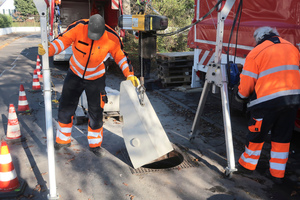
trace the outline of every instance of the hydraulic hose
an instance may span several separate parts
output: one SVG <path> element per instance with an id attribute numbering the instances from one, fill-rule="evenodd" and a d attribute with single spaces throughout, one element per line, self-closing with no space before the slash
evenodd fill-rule
<path id="1" fill-rule="evenodd" d="M 176 31 L 167 33 L 159 34 L 157 33 L 152 35 L 161 36 L 169 36 L 177 34 L 186 30 L 190 28 L 198 23 L 202 21 L 215 10 L 219 7 L 218 6 L 222 3 L 222 0 L 219 0 L 213 8 L 207 13 L 202 17 L 193 23 L 180 29 Z"/>

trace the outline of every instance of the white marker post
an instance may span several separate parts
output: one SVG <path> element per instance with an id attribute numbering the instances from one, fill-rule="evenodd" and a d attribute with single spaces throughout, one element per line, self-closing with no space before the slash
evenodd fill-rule
<path id="1" fill-rule="evenodd" d="M 49 64 L 48 47 L 47 30 L 47 6 L 49 6 L 48 0 L 34 0 L 35 4 L 40 16 L 41 34 L 41 41 L 44 48 L 46 52 L 42 57 L 43 67 L 44 91 L 45 113 L 46 128 L 47 138 L 48 161 L 49 181 L 49 189 L 48 200 L 54 200 L 59 199 L 56 190 L 56 177 L 55 168 L 54 145 L 53 130 L 52 117 L 52 113 L 51 90 L 50 73 Z"/>

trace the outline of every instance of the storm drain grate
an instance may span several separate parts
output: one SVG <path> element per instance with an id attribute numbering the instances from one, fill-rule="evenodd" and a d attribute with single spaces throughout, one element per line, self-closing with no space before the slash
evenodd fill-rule
<path id="1" fill-rule="evenodd" d="M 183 151 L 173 144 L 174 151 L 173 151 L 169 153 L 170 157 L 164 156 L 166 159 L 157 160 L 136 169 L 130 167 L 130 170 L 132 174 L 137 174 L 155 172 L 161 172 L 175 170 L 179 170 L 187 168 L 198 167 L 200 166 L 200 162 L 196 159 L 192 159 L 185 151 Z M 127 163 L 131 163 L 128 153 L 126 149 L 122 149 L 121 151 L 123 156 L 127 162 Z"/>

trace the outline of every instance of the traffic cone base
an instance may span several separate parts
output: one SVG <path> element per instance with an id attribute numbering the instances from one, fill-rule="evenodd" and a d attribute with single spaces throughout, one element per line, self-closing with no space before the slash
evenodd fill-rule
<path id="1" fill-rule="evenodd" d="M 11 198 L 19 196 L 24 192 L 26 184 L 26 182 L 22 180 L 23 181 L 19 182 L 12 160 L 7 144 L 5 141 L 1 141 L 0 154 L 0 175 L 1 173 L 0 180 L 0 199 L 7 198 Z"/>
<path id="2" fill-rule="evenodd" d="M 23 179 L 19 179 L 19 184 L 20 186 L 12 191 L 8 192 L 1 192 L 0 190 L 0 199 L 9 198 L 7 199 L 14 198 L 18 197 L 22 195 L 23 195 L 26 188 L 27 184 Z"/>

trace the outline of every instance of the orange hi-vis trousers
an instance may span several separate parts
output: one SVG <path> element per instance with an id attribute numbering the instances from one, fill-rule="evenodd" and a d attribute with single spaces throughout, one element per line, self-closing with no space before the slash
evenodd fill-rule
<path id="1" fill-rule="evenodd" d="M 247 144 L 244 151 L 239 159 L 239 163 L 245 168 L 251 170 L 255 170 L 259 160 L 264 143 L 270 131 L 271 135 L 271 147 L 269 164 L 270 170 L 271 175 L 278 178 L 284 178 L 285 170 L 288 159 L 290 145 L 290 141 L 292 136 L 297 110 L 297 106 L 285 106 L 280 108 L 268 109 L 252 110 L 251 115 L 248 126 L 249 132 L 247 135 Z"/>

